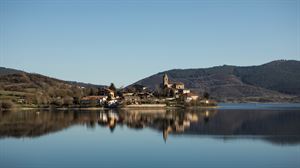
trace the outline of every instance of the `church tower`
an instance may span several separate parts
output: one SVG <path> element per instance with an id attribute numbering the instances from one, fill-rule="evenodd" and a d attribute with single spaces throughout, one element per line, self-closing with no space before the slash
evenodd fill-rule
<path id="1" fill-rule="evenodd" d="M 167 74 L 164 74 L 163 79 L 163 86 L 167 86 L 168 88 L 169 82 Z"/>

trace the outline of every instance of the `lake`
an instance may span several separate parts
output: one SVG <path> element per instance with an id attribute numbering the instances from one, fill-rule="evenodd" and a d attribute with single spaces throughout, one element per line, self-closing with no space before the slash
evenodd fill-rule
<path id="1" fill-rule="evenodd" d="M 238 168 L 242 167 L 269 168 L 275 167 L 282 168 L 300 168 L 300 104 L 220 104 L 220 108 L 213 109 L 161 110 L 110 110 L 88 111 L 81 110 L 51 111 L 32 110 L 26 111 L 0 112 L 0 167 L 6 168 L 15 167 L 41 168 L 54 167 L 72 168 L 81 167 L 173 167 L 206 167 L 223 167 Z"/>

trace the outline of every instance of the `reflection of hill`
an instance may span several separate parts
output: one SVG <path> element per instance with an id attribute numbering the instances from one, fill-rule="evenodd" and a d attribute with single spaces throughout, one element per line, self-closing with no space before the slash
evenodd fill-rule
<path id="1" fill-rule="evenodd" d="M 164 139 L 167 139 L 169 134 L 196 135 L 205 135 L 229 139 L 244 138 L 257 138 L 266 140 L 278 144 L 298 144 L 300 141 L 300 113 L 295 110 L 284 111 L 266 110 L 205 110 L 189 111 L 178 110 L 174 111 L 87 111 L 66 111 L 44 112 L 23 111 L 21 112 L 0 112 L 0 138 L 7 137 L 34 137 L 60 131 L 73 125 L 84 125 L 88 127 L 96 127 L 97 125 L 103 127 L 108 127 L 113 131 L 117 125 L 125 125 L 130 128 L 141 129 L 146 127 L 154 129 L 162 132 Z"/>
<path id="2" fill-rule="evenodd" d="M 53 132 L 59 131 L 68 127 L 75 124 L 85 124 L 89 126 L 93 126 L 95 122 L 93 119 L 96 118 L 96 113 L 64 112 L 41 112 L 24 111 L 20 112 L 0 112 L 0 137 L 34 137 L 39 136 Z"/>
<path id="3" fill-rule="evenodd" d="M 289 143 L 287 142 L 295 143 L 299 143 L 300 139 L 300 113 L 297 111 L 290 111 L 260 110 L 223 110 L 220 111 L 206 123 L 200 122 L 196 124 L 191 125 L 191 128 L 185 133 L 190 134 L 213 135 L 231 135 L 256 136 L 261 136 L 261 138 L 265 138 L 267 140 L 279 143 Z"/>
<path id="4" fill-rule="evenodd" d="M 189 132 L 195 132 L 204 134 L 223 135 L 299 135 L 299 131 L 300 125 L 299 121 L 300 117 L 300 113 L 297 111 L 274 111 L 249 110 L 223 110 L 216 113 L 215 117 L 211 117 L 209 122 L 205 123 L 199 122 L 191 126 Z"/>

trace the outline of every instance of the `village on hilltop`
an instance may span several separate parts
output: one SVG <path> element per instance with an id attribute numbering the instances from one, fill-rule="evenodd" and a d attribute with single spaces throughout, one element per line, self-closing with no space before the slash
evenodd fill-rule
<path id="1" fill-rule="evenodd" d="M 185 88 L 184 83 L 180 82 L 171 82 L 169 79 L 167 74 L 164 74 L 161 85 L 159 90 L 154 91 L 150 89 L 145 86 L 139 84 L 135 84 L 127 87 L 123 89 L 117 89 L 112 83 L 110 87 L 99 88 L 97 95 L 92 95 L 83 97 L 80 101 L 81 106 L 85 106 L 88 107 L 93 106 L 113 108 L 117 107 L 126 108 L 155 108 L 174 107 L 178 107 L 209 106 L 216 106 L 216 101 L 208 99 L 210 94 L 206 93 L 202 96 L 194 93 L 189 89 Z"/>

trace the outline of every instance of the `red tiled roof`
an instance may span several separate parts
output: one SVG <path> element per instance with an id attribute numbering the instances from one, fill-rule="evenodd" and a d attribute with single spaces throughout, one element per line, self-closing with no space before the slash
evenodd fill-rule
<path id="1" fill-rule="evenodd" d="M 82 100 L 97 100 L 102 99 L 108 96 L 85 96 L 87 97 L 83 97 Z"/>

